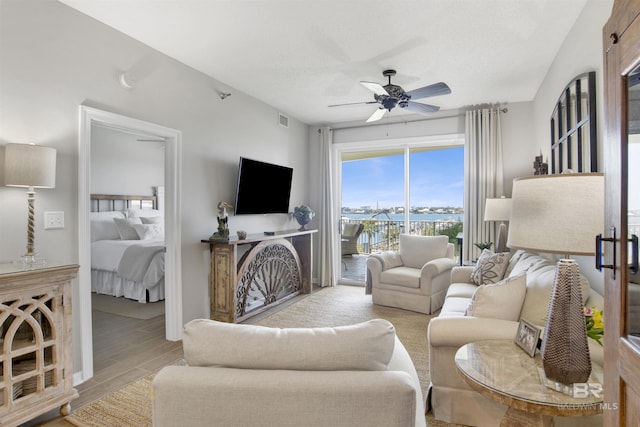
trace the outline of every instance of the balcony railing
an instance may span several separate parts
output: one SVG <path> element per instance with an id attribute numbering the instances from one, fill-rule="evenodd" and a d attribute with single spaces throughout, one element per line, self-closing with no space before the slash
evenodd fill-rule
<path id="1" fill-rule="evenodd" d="M 449 241 L 456 245 L 456 255 L 459 251 L 458 244 L 456 237 L 458 233 L 462 231 L 463 222 L 459 221 L 447 221 L 415 220 L 409 221 L 408 229 L 405 230 L 405 221 L 401 220 L 379 219 L 343 219 L 343 223 L 364 224 L 364 230 L 360 235 L 357 242 L 358 252 L 362 254 L 368 254 L 381 251 L 392 250 L 398 250 L 399 246 L 399 234 L 405 234 L 435 236 L 436 235 L 445 235 L 449 236 Z"/>

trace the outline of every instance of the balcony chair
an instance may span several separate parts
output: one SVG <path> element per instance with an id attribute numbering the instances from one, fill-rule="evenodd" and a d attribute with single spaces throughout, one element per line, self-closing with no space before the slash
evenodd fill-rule
<path id="1" fill-rule="evenodd" d="M 341 256 L 349 255 L 358 254 L 357 243 L 358 239 L 364 228 L 364 225 L 361 223 L 347 223 L 343 224 L 341 238 Z"/>
<path id="2" fill-rule="evenodd" d="M 454 245 L 448 242 L 448 236 L 417 236 L 401 234 L 399 241 L 399 250 L 371 254 L 367 259 L 366 293 L 372 295 L 372 300 L 374 304 L 399 308 L 427 314 L 431 314 L 442 307 L 451 278 L 451 269 L 455 266 L 454 253 Z"/>

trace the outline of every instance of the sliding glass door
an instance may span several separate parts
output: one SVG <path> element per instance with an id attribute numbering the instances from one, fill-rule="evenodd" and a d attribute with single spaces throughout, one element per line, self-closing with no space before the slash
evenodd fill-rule
<path id="1" fill-rule="evenodd" d="M 444 138 L 437 141 L 410 144 L 404 143 L 381 146 L 374 148 L 345 146 L 338 150 L 339 166 L 339 195 L 337 204 L 340 208 L 340 243 L 341 283 L 364 285 L 366 272 L 366 257 L 371 253 L 388 250 L 398 250 L 399 234 L 449 235 L 452 242 L 457 242 L 456 236 L 462 229 L 463 176 L 464 172 L 462 138 Z"/>

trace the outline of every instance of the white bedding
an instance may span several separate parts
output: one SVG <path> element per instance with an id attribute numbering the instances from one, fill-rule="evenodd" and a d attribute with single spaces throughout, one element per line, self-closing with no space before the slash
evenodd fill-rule
<path id="1" fill-rule="evenodd" d="M 92 291 L 98 293 L 112 295 L 118 297 L 123 296 L 143 303 L 147 301 L 147 290 L 149 294 L 149 303 L 164 299 L 164 251 L 160 252 L 154 255 L 141 281 L 135 282 L 119 276 L 118 271 L 122 257 L 129 246 L 143 243 L 147 244 L 151 241 L 129 240 L 99 240 L 91 243 Z M 164 245 L 163 240 L 152 241 Z"/>

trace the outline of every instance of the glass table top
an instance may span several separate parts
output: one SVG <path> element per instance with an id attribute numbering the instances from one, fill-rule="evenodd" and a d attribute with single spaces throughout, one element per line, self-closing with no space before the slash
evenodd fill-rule
<path id="1" fill-rule="evenodd" d="M 502 403 L 509 404 L 514 401 L 529 403 L 542 407 L 542 411 L 554 415 L 578 410 L 584 413 L 601 413 L 603 398 L 603 369 L 598 365 L 592 363 L 592 372 L 587 384 L 581 384 L 560 390 L 558 385 L 547 380 L 547 386 L 545 383 L 544 372 L 539 352 L 532 358 L 511 340 L 487 340 L 467 344 L 461 347 L 455 355 L 455 362 L 460 372 L 469 379 L 498 396 Z M 549 410 L 545 411 L 545 405 Z"/>

